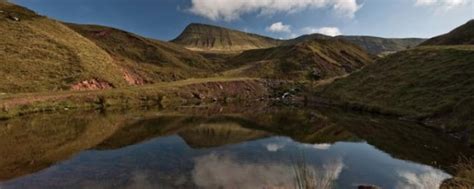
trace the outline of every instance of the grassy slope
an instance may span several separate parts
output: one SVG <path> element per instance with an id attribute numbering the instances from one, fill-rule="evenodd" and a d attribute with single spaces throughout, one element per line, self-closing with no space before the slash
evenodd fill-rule
<path id="1" fill-rule="evenodd" d="M 322 89 L 321 95 L 351 104 L 357 104 L 371 107 L 383 111 L 418 117 L 433 117 L 439 119 L 449 115 L 449 121 L 443 121 L 449 126 L 459 127 L 472 126 L 473 122 L 472 117 L 474 113 L 472 108 L 474 103 L 474 46 L 431 46 L 429 47 L 419 47 L 415 49 L 398 53 L 387 57 L 346 78 L 338 80 Z"/>
<path id="2" fill-rule="evenodd" d="M 108 54 L 93 43 L 62 24 L 38 15 L 24 8 L 4 2 L 0 2 L 0 9 L 4 12 L 0 14 L 0 74 L 3 78 L 0 82 L 0 93 L 28 92 L 33 91 L 47 91 L 68 89 L 70 85 L 80 81 L 94 78 L 107 81 L 111 83 L 115 86 L 122 86 L 126 84 L 122 76 L 123 75 L 119 68 L 113 63 L 113 59 Z M 13 21 L 10 17 L 15 16 L 21 19 L 19 21 Z"/>
<path id="3" fill-rule="evenodd" d="M 146 38 L 130 33 L 109 27 L 89 25 L 67 24 L 71 28 L 92 41 L 112 55 L 116 61 L 133 75 L 143 80 L 148 83 L 153 83 L 159 81 L 169 81 L 205 75 L 210 72 L 214 71 L 220 67 L 218 64 L 212 63 L 197 53 L 193 52 L 175 44 Z"/>
<path id="4" fill-rule="evenodd" d="M 189 24 L 182 33 L 182 34 L 171 42 L 182 45 L 190 49 L 201 51 L 233 52 L 247 50 L 252 49 L 267 48 L 276 46 L 280 44 L 280 41 L 271 38 L 258 35 L 225 28 L 214 26 L 202 24 Z"/>
<path id="5" fill-rule="evenodd" d="M 240 55 L 233 58 L 230 63 L 239 68 L 225 72 L 224 75 L 237 76 L 245 76 L 271 78 L 284 79 L 304 80 L 309 79 L 320 79 L 333 77 L 343 75 L 354 71 L 372 62 L 371 57 L 364 51 L 358 47 L 342 40 L 332 39 L 319 39 L 298 43 L 294 45 L 283 46 L 266 49 L 262 49 L 246 51 Z"/>

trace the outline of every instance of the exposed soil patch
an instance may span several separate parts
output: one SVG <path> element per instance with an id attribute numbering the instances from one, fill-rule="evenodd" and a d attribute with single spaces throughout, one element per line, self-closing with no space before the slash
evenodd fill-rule
<path id="1" fill-rule="evenodd" d="M 71 88 L 71 90 L 80 91 L 93 90 L 97 90 L 108 89 L 113 88 L 112 84 L 108 82 L 96 79 L 90 79 L 92 80 L 87 80 L 79 82 L 80 83 L 74 84 Z"/>
<path id="2" fill-rule="evenodd" d="M 129 83 L 127 84 L 134 85 L 142 85 L 146 83 L 144 79 L 143 79 L 138 75 L 129 71 L 124 69 L 123 71 L 124 75 L 124 79 Z"/>

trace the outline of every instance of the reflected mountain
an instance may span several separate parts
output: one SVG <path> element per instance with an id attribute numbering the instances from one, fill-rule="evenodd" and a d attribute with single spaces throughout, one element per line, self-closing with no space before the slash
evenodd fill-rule
<path id="1" fill-rule="evenodd" d="M 235 145 L 248 141 L 259 140 L 274 136 L 281 136 L 288 137 L 295 141 L 309 145 L 316 149 L 328 149 L 333 144 L 340 142 L 365 142 L 389 154 L 394 158 L 401 159 L 441 168 L 452 173 L 451 166 L 455 164 L 460 156 L 472 157 L 473 150 L 459 141 L 440 132 L 412 123 L 370 115 L 353 114 L 333 109 L 307 110 L 308 109 L 268 107 L 255 112 L 248 108 L 241 110 L 235 108 L 227 109 L 223 107 L 201 108 L 197 111 L 193 108 L 182 108 L 173 110 L 113 112 L 100 113 L 96 112 L 66 112 L 58 114 L 47 114 L 29 115 L 0 122 L 0 168 L 0 180 L 7 180 L 34 173 L 71 158 L 80 152 L 87 150 L 107 151 L 128 148 L 165 137 L 178 136 L 192 149 L 211 149 Z M 268 151 L 278 151 L 281 146 L 277 144 L 270 144 L 266 146 Z"/>

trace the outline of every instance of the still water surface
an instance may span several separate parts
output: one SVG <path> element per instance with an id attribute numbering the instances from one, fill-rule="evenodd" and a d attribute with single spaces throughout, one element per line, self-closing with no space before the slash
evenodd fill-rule
<path id="1" fill-rule="evenodd" d="M 404 122 L 357 115 L 347 115 L 341 112 L 274 108 L 256 111 L 233 109 L 193 109 L 162 111 L 146 111 L 99 113 L 95 112 L 67 112 L 58 114 L 33 115 L 0 122 L 0 145 L 4 146 L 0 152 L 0 179 L 0 189 L 19 188 L 127 188 L 263 188 L 296 188 L 303 185 L 318 188 L 356 188 L 360 185 L 373 185 L 385 188 L 436 188 L 443 180 L 452 177 L 444 170 L 456 161 L 457 155 L 471 152 L 462 145 L 430 129 Z"/>

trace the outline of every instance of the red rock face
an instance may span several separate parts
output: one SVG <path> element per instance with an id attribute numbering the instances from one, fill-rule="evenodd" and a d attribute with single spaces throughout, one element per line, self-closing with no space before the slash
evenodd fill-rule
<path id="1" fill-rule="evenodd" d="M 92 79 L 88 80 L 85 80 L 71 86 L 71 90 L 80 91 L 93 90 L 97 90 L 108 89 L 113 88 L 112 84 L 109 83 L 109 82 L 97 80 L 98 79 Z"/>

